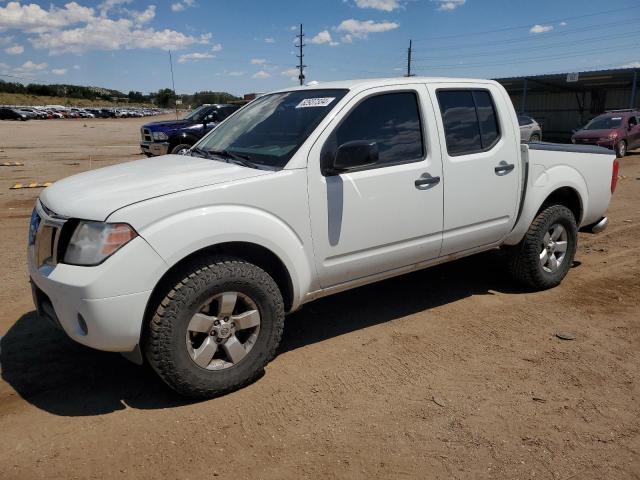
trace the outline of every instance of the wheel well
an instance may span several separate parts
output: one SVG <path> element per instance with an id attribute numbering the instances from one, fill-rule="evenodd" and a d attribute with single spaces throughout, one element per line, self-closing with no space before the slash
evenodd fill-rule
<path id="1" fill-rule="evenodd" d="M 580 225 L 583 210 L 581 198 L 578 192 L 574 189 L 570 187 L 562 187 L 551 193 L 545 200 L 539 210 L 538 213 L 550 205 L 565 205 L 573 214 L 577 224 Z"/>
<path id="2" fill-rule="evenodd" d="M 265 270 L 275 281 L 280 291 L 284 301 L 285 311 L 289 311 L 293 303 L 293 285 L 289 272 L 278 256 L 266 248 L 256 244 L 245 242 L 228 242 L 204 248 L 192 253 L 175 264 L 167 271 L 156 285 L 149 300 L 145 314 L 145 319 L 149 318 L 158 304 L 171 288 L 189 272 L 191 264 L 201 257 L 213 255 L 222 255 L 235 257 L 251 263 Z"/>
<path id="3" fill-rule="evenodd" d="M 185 144 L 194 145 L 198 140 L 191 137 L 190 136 L 182 137 L 178 135 L 179 136 L 176 136 L 170 137 L 169 142 L 169 154 L 173 148 L 180 144 Z"/>

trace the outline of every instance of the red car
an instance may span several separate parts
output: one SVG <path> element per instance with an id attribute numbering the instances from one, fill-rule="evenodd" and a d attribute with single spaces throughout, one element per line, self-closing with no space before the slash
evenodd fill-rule
<path id="1" fill-rule="evenodd" d="M 609 111 L 592 119 L 586 126 L 575 132 L 572 138 L 572 142 L 576 144 L 587 144 L 603 146 L 615 150 L 619 158 L 624 157 L 629 149 L 640 148 L 640 111 L 628 109 L 626 110 L 615 110 Z"/>

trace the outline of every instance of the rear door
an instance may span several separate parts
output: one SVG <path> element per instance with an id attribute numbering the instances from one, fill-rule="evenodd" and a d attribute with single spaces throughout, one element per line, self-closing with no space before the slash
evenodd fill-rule
<path id="1" fill-rule="evenodd" d="M 628 148 L 632 149 L 640 147 L 640 115 L 638 115 L 629 117 L 628 124 L 628 137 L 629 141 Z"/>
<path id="2" fill-rule="evenodd" d="M 442 255 L 447 255 L 498 242 L 511 230 L 515 222 L 520 186 L 520 135 L 516 117 L 508 97 L 494 83 L 471 87 L 465 84 L 430 84 L 430 91 L 438 103 L 438 121 L 442 147 L 444 184 L 444 223 Z"/>

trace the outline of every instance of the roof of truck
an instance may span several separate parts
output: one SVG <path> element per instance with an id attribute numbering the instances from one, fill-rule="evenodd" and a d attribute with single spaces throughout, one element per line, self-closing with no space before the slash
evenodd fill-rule
<path id="1" fill-rule="evenodd" d="M 313 82 L 306 85 L 287 88 L 276 90 L 282 92 L 296 90 L 319 89 L 354 89 L 378 87 L 390 85 L 400 85 L 420 83 L 498 83 L 492 80 L 482 79 L 458 78 L 436 77 L 427 77 L 414 76 L 410 77 L 375 78 L 371 79 L 357 79 L 337 81 L 319 82 Z"/>

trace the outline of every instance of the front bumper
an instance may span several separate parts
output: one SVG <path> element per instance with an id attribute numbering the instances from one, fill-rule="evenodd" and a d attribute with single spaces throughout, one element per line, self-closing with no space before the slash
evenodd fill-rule
<path id="1" fill-rule="evenodd" d="M 158 156 L 165 155 L 169 153 L 169 142 L 160 142 L 142 141 L 140 144 L 141 151 L 146 155 L 153 156 Z"/>
<path id="2" fill-rule="evenodd" d="M 131 352 L 138 344 L 145 312 L 152 290 L 167 268 L 166 264 L 144 239 L 137 237 L 98 266 L 86 267 L 63 264 L 38 266 L 34 249 L 29 247 L 28 265 L 35 305 L 39 314 L 56 324 L 72 339 L 89 347 L 100 350 L 118 352 Z"/>

